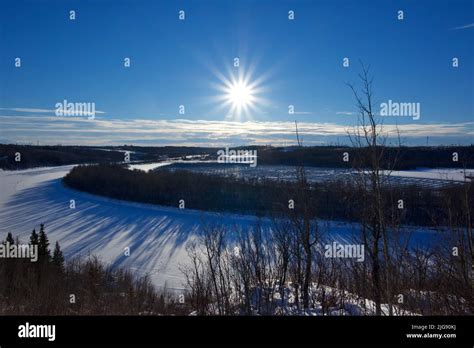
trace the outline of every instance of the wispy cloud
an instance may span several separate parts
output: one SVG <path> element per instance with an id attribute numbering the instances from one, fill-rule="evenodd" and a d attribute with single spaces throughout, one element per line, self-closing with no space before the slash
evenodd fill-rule
<path id="1" fill-rule="evenodd" d="M 24 113 L 53 113 L 53 114 L 57 111 L 54 109 L 49 109 L 31 108 L 0 108 L 0 110 L 9 111 L 19 112 Z M 96 110 L 95 113 L 100 114 L 105 114 L 105 112 L 103 111 Z"/>
<path id="2" fill-rule="evenodd" d="M 339 111 L 335 113 L 337 114 L 335 115 L 352 115 L 356 114 L 354 112 L 346 111 Z"/>
<path id="3" fill-rule="evenodd" d="M 294 121 L 283 121 L 261 122 L 254 121 L 242 122 L 180 119 L 172 120 L 160 120 L 138 119 L 131 120 L 115 119 L 102 119 L 72 118 L 41 115 L 21 116 L 0 116 L 0 141 L 7 139 L 12 142 L 52 144 L 87 145 L 120 145 L 125 144 L 148 145 L 224 146 L 229 145 L 256 144 L 293 145 L 295 141 Z M 414 123 L 397 125 L 401 136 L 409 142 L 425 141 L 429 136 L 433 144 L 436 138 L 443 144 L 460 142 L 471 143 L 474 137 L 474 121 L 463 123 L 444 123 L 428 124 Z M 304 138 L 306 146 L 344 140 L 352 127 L 334 123 L 298 122 L 299 134 Z M 397 138 L 397 126 L 385 124 L 382 131 L 389 137 Z"/>
<path id="4" fill-rule="evenodd" d="M 467 24 L 462 26 L 451 28 L 451 30 L 458 30 L 463 29 L 474 28 L 474 23 L 469 23 L 471 24 Z"/>
<path id="5" fill-rule="evenodd" d="M 0 108 L 0 110 L 9 111 L 21 112 L 32 113 L 48 113 L 55 112 L 55 110 L 46 109 L 30 108 Z"/>
<path id="6" fill-rule="evenodd" d="M 296 111 L 294 112 L 293 113 L 293 114 L 300 115 L 311 115 L 314 113 L 310 111 Z"/>

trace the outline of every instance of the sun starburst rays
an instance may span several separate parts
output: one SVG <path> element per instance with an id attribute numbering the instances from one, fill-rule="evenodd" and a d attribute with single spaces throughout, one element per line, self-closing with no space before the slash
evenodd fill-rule
<path id="1" fill-rule="evenodd" d="M 250 71 L 246 73 L 241 70 L 236 74 L 229 70 L 227 78 L 222 72 L 216 75 L 221 82 L 215 86 L 220 93 L 214 98 L 218 104 L 218 109 L 227 111 L 225 119 L 235 121 L 247 121 L 255 119 L 254 115 L 261 112 L 259 106 L 263 106 L 264 100 L 261 96 L 263 90 L 262 85 L 262 79 L 254 79 Z"/>

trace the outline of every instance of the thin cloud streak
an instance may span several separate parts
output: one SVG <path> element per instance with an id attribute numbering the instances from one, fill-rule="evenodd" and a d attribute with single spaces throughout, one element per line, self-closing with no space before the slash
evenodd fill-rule
<path id="1" fill-rule="evenodd" d="M 0 108 L 0 110 L 9 111 L 19 112 L 24 113 L 51 113 L 55 114 L 57 110 L 53 109 L 49 109 L 31 108 Z M 95 113 L 101 114 L 105 114 L 105 112 L 103 111 L 96 110 Z"/>
<path id="2" fill-rule="evenodd" d="M 463 29 L 474 28 L 474 23 L 471 23 L 469 24 L 457 27 L 451 28 L 451 30 L 459 30 Z"/>

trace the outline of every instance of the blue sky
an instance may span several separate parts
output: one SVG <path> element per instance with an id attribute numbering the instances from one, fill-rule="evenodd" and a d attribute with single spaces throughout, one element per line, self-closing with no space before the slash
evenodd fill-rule
<path id="1" fill-rule="evenodd" d="M 0 142 L 10 142 L 99 144 L 176 145 L 230 145 L 256 143 L 287 144 L 294 142 L 293 121 L 301 122 L 307 145 L 344 142 L 346 129 L 357 122 L 354 99 L 346 83 L 358 83 L 359 59 L 372 68 L 376 105 L 388 100 L 420 103 L 421 117 L 416 121 L 409 118 L 385 118 L 384 125 L 399 124 L 404 142 L 408 144 L 426 143 L 426 136 L 430 137 L 432 144 L 473 143 L 474 131 L 474 1 L 431 1 L 316 1 L 226 1 L 222 0 L 190 1 L 49 1 L 1 0 L 0 17 Z M 243 72 L 250 82 L 259 81 L 254 108 L 244 115 L 232 115 L 219 97 L 225 96 L 220 78 L 228 79 Z M 94 120 L 79 118 L 61 118 L 54 115 L 55 104 L 65 99 L 74 102 L 93 102 L 100 112 Z M 131 68 L 125 68 L 122 61 L 126 57 L 131 58 Z M 187 14 L 184 22 L 177 19 L 181 8 Z M 234 57 L 240 57 L 240 68 L 232 67 Z M 397 10 L 404 10 L 404 21 L 397 20 Z M 21 57 L 22 68 L 14 67 L 15 57 Z M 459 57 L 459 67 L 452 68 L 452 57 Z M 76 10 L 76 20 L 69 20 L 69 10 Z M 341 64 L 344 57 L 351 59 L 347 69 Z M 288 105 L 294 105 L 296 114 L 288 115 Z M 295 20 L 288 20 L 288 10 L 295 11 Z M 185 105 L 185 114 L 179 114 L 179 105 Z"/>

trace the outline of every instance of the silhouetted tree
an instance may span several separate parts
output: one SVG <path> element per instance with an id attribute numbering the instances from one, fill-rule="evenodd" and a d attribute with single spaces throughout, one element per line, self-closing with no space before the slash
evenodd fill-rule
<path id="1" fill-rule="evenodd" d="M 64 266 L 64 257 L 62 251 L 61 251 L 59 243 L 56 241 L 54 252 L 53 251 L 52 263 L 57 269 L 62 270 L 63 270 Z"/>
<path id="2" fill-rule="evenodd" d="M 11 245 L 15 244 L 14 238 L 13 237 L 11 233 L 9 232 L 7 235 L 5 242 L 7 244 Z"/>
<path id="3" fill-rule="evenodd" d="M 51 259 L 51 253 L 49 247 L 49 240 L 44 230 L 44 224 L 41 224 L 40 227 L 39 237 L 38 250 L 38 255 L 40 260 L 43 260 L 49 262 Z"/>
<path id="4" fill-rule="evenodd" d="M 39 243 L 39 237 L 34 228 L 30 236 L 30 244 L 33 245 L 38 245 Z"/>

